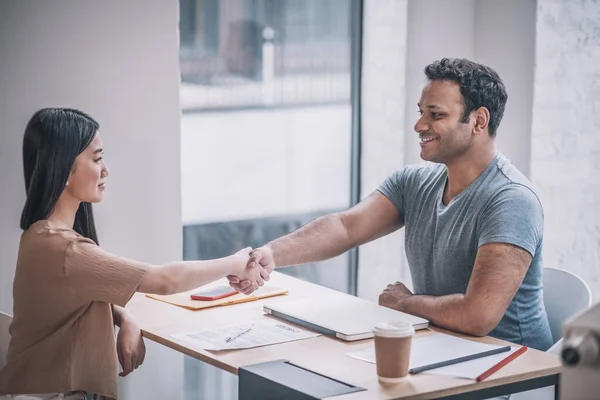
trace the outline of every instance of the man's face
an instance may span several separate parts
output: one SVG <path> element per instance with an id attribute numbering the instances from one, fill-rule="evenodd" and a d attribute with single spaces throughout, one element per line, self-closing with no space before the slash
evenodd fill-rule
<path id="1" fill-rule="evenodd" d="M 424 88 L 418 104 L 420 116 L 414 127 L 415 131 L 419 134 L 422 160 L 447 164 L 466 153 L 472 145 L 472 121 L 465 123 L 461 122 L 464 106 L 464 100 L 461 94 L 458 84 L 450 81 L 435 80 L 429 82 Z"/>

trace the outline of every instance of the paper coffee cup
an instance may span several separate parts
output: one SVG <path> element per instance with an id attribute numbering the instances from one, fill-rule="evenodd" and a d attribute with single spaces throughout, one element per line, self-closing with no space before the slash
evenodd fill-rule
<path id="1" fill-rule="evenodd" d="M 373 330 L 377 373 L 379 381 L 383 383 L 396 383 L 404 381 L 408 375 L 412 338 L 415 332 L 412 324 L 402 321 L 397 321 L 393 322 L 385 322 L 376 325 Z"/>

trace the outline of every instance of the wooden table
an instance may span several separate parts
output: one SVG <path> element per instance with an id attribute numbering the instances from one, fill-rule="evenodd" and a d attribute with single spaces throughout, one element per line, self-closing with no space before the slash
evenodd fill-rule
<path id="1" fill-rule="evenodd" d="M 294 364 L 346 383 L 365 388 L 366 391 L 334 397 L 337 400 L 380 399 L 416 399 L 453 398 L 476 398 L 497 396 L 501 392 L 509 393 L 557 384 L 561 366 L 559 358 L 555 355 L 531 349 L 482 382 L 427 374 L 410 375 L 407 381 L 397 385 L 381 385 L 377 379 L 375 365 L 345 356 L 349 352 L 363 349 L 368 346 L 372 339 L 355 342 L 346 342 L 325 336 L 304 340 L 250 349 L 215 352 L 211 352 L 189 346 L 172 338 L 171 334 L 247 322 L 268 317 L 263 314 L 262 306 L 266 300 L 270 302 L 329 295 L 336 292 L 330 289 L 279 273 L 274 271 L 268 284 L 289 289 L 289 295 L 229 306 L 193 311 L 151 299 L 139 294 L 134 296 L 127 307 L 136 317 L 146 338 L 236 375 L 239 367 L 285 358 Z M 481 338 L 467 338 L 487 343 L 506 344 L 506 342 L 489 337 Z M 432 329 L 462 337 L 466 336 L 434 328 Z M 421 335 L 423 331 L 417 331 L 417 335 Z"/>

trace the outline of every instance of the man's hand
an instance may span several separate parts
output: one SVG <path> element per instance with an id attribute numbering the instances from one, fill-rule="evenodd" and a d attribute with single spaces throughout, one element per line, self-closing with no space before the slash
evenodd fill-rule
<path id="1" fill-rule="evenodd" d="M 414 295 L 403 283 L 399 282 L 395 282 L 394 284 L 389 284 L 385 290 L 380 294 L 379 299 L 379 305 L 380 305 L 400 311 L 403 311 L 402 301 Z"/>
<path id="2" fill-rule="evenodd" d="M 118 375 L 124 377 L 140 366 L 144 361 L 146 349 L 141 333 L 141 331 L 135 320 L 130 317 L 122 317 L 120 324 L 120 329 L 117 338 L 117 349 L 118 359 L 123 371 Z"/>
<path id="3" fill-rule="evenodd" d="M 258 289 L 257 284 L 263 285 L 264 281 L 268 281 L 270 275 L 275 268 L 273 253 L 269 246 L 264 246 L 250 252 L 250 258 L 245 272 L 254 276 L 258 273 L 258 277 L 263 279 L 254 282 L 250 279 L 243 276 L 235 276 L 231 275 L 227 276 L 231 287 L 232 287 L 238 291 L 247 295 Z"/>

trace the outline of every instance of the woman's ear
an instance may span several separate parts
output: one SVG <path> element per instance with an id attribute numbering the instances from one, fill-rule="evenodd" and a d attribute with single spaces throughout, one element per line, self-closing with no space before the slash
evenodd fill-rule
<path id="1" fill-rule="evenodd" d="M 66 187 L 68 187 L 70 184 L 70 180 L 75 172 L 75 166 L 74 164 L 70 172 L 66 183 Z"/>

